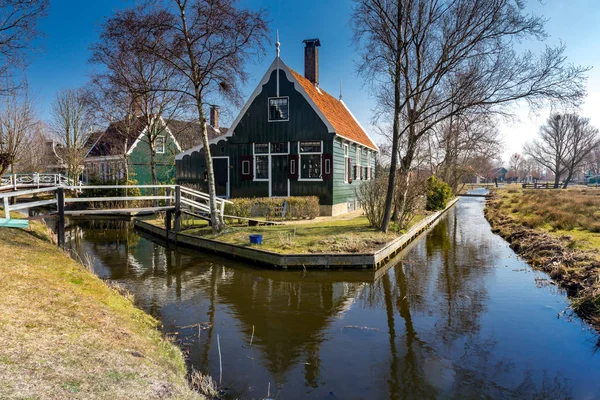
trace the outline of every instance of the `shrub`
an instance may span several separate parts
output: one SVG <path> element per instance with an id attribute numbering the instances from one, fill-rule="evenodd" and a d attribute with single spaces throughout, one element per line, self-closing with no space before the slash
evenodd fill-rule
<path id="1" fill-rule="evenodd" d="M 384 214 L 387 189 L 387 180 L 382 174 L 374 179 L 362 183 L 356 190 L 356 195 L 369 222 L 370 226 L 377 228 L 381 226 Z"/>
<path id="2" fill-rule="evenodd" d="M 446 207 L 447 203 L 452 197 L 452 191 L 448 184 L 432 175 L 427 180 L 427 188 L 426 205 L 426 209 L 432 211 L 442 210 Z"/>
<path id="3" fill-rule="evenodd" d="M 286 220 L 307 218 L 312 220 L 320 214 L 319 199 L 315 196 L 276 198 L 240 198 L 230 199 L 233 204 L 226 204 L 225 211 L 226 215 L 231 215 L 248 218 L 253 217 L 265 217 L 269 220 L 276 219 L 281 219 Z"/>

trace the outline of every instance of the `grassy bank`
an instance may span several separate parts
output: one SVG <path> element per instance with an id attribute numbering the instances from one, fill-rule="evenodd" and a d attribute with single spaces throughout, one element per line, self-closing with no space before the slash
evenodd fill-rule
<path id="1" fill-rule="evenodd" d="M 600 252 L 600 189 L 575 188 L 562 190 L 531 189 L 527 190 L 510 188 L 494 191 L 494 197 L 487 202 L 485 213 L 494 230 L 507 240 L 513 249 L 534 267 L 549 273 L 553 279 L 566 289 L 572 300 L 572 308 L 600 330 Z"/>
<path id="2" fill-rule="evenodd" d="M 283 225 L 250 227 L 244 224 L 233 224 L 233 220 L 228 221 L 228 227 L 222 232 L 214 235 L 207 222 L 200 220 L 195 220 L 192 225 L 188 222 L 185 233 L 241 246 L 251 246 L 249 242 L 249 234 L 263 234 L 263 245 L 253 245 L 260 249 L 286 254 L 313 253 L 359 253 L 375 251 L 390 241 L 398 237 L 405 232 L 392 229 L 387 233 L 383 233 L 369 226 L 367 218 L 361 215 L 350 218 L 345 216 L 326 218 L 316 221 L 312 220 L 290 223 Z M 415 216 L 411 222 L 411 227 L 427 215 L 423 214 Z M 148 222 L 164 227 L 163 219 L 157 218 Z"/>
<path id="3" fill-rule="evenodd" d="M 188 387 L 183 356 L 177 347 L 162 337 L 156 320 L 135 307 L 132 302 L 74 261 L 50 242 L 51 234 L 41 223 L 32 223 L 30 230 L 0 229 L 0 279 L 2 286 L 0 293 L 0 399 L 196 399 L 202 398 Z"/>

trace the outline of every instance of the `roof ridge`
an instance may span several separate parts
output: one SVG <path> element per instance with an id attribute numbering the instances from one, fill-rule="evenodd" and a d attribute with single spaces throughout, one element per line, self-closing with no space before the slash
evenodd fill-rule
<path id="1" fill-rule="evenodd" d="M 379 151 L 377 146 L 344 102 L 323 89 L 315 85 L 309 80 L 291 68 L 286 66 L 307 94 L 321 111 L 330 124 L 334 126 L 336 135 L 372 149 L 372 150 Z M 340 108 L 335 110 L 322 101 L 324 100 Z M 319 93 L 318 97 L 315 93 Z"/>

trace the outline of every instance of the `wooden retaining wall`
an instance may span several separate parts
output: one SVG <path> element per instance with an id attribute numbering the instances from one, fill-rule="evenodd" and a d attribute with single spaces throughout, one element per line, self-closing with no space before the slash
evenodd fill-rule
<path id="1" fill-rule="evenodd" d="M 392 258 L 422 233 L 429 228 L 448 210 L 457 203 L 458 197 L 449 202 L 446 208 L 431 215 L 419 222 L 403 235 L 386 244 L 383 248 L 371 253 L 330 253 L 308 254 L 282 254 L 258 249 L 254 247 L 239 246 L 211 239 L 203 238 L 179 232 L 168 231 L 168 237 L 166 229 L 159 227 L 138 219 L 134 219 L 134 226 L 139 229 L 156 237 L 167 240 L 167 242 L 180 246 L 202 251 L 212 251 L 227 256 L 278 268 L 365 268 L 379 268 Z"/>

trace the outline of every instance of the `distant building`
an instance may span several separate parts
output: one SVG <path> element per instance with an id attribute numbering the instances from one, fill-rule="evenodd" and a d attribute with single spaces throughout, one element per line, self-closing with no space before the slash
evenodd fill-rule
<path id="1" fill-rule="evenodd" d="M 506 179 L 506 175 L 508 171 L 506 168 L 502 167 L 498 168 L 496 168 L 492 170 L 492 180 L 495 179 L 499 182 L 504 182 Z"/>
<path id="2" fill-rule="evenodd" d="M 304 40 L 304 76 L 289 68 L 279 57 L 279 49 L 276 57 L 226 134 L 210 141 L 210 150 L 213 157 L 217 194 L 224 197 L 262 197 L 319 196 L 322 215 L 336 215 L 353 210 L 358 207 L 355 188 L 363 182 L 373 178 L 378 148 L 341 99 L 329 94 L 319 86 L 319 66 L 318 55 L 319 39 Z M 197 185 L 206 190 L 206 169 L 203 146 L 199 145 L 176 156 L 177 182 Z"/>
<path id="3" fill-rule="evenodd" d="M 151 149 L 147 139 L 148 120 L 144 117 L 137 117 L 127 130 L 124 121 L 111 123 L 106 130 L 92 134 L 87 145 L 89 149 L 83 162 L 84 166 L 84 180 L 89 181 L 112 182 L 125 180 L 125 155 L 128 163 L 129 180 L 136 180 L 139 185 L 152 183 L 150 159 Z M 196 122 L 179 121 L 175 120 L 166 121 L 159 116 L 162 128 L 155 141 L 155 159 L 157 182 L 166 183 L 174 181 L 175 177 L 175 168 L 174 155 L 184 150 L 194 146 L 201 142 L 201 132 L 200 125 Z M 211 112 L 211 125 L 207 125 L 208 134 L 211 139 L 223 134 L 227 129 L 218 129 L 218 111 L 214 106 Z"/>

